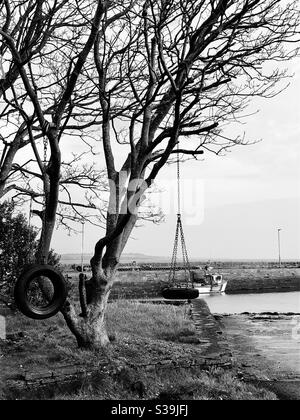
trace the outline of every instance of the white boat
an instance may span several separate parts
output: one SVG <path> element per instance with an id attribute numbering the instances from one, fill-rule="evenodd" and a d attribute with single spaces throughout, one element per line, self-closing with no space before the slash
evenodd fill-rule
<path id="1" fill-rule="evenodd" d="M 224 277 L 220 274 L 207 274 L 202 278 L 198 278 L 194 279 L 194 286 L 199 292 L 199 294 L 206 294 L 217 293 L 222 294 L 220 293 L 225 293 L 227 285 L 227 281 L 222 278 Z"/>

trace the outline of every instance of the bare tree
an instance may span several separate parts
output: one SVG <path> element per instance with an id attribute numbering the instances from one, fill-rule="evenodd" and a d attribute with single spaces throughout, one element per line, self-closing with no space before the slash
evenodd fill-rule
<path id="1" fill-rule="evenodd" d="M 42 179 L 45 201 L 42 231 L 38 260 L 43 263 L 47 258 L 56 218 L 60 187 L 66 188 L 66 182 L 61 181 L 61 171 L 62 163 L 60 143 L 67 121 L 70 119 L 73 106 L 71 99 L 76 90 L 82 70 L 93 47 L 107 2 L 103 1 L 91 2 L 80 1 L 75 3 L 64 0 L 49 2 L 42 0 L 37 2 L 25 1 L 18 2 L 11 8 L 8 2 L 1 3 L 1 10 L 4 14 L 4 22 L 0 34 L 3 38 L 4 63 L 11 63 L 5 77 L 1 82 L 1 91 L 5 105 L 0 118 L 19 128 L 12 141 L 5 144 L 1 164 L 2 185 L 6 180 L 9 172 L 16 172 L 16 165 L 12 167 L 15 154 L 25 144 L 31 144 L 39 171 L 31 174 Z M 41 157 L 37 144 L 38 138 L 43 138 L 45 143 L 49 146 L 50 158 Z M 19 168 L 24 175 L 27 168 Z"/>
<path id="2" fill-rule="evenodd" d="M 287 61 L 298 55 L 299 43 L 299 10 L 297 1 L 269 0 L 135 0 L 120 2 L 99 2 L 89 36 L 84 30 L 78 32 L 76 49 L 81 51 L 73 60 L 68 72 L 59 85 L 61 94 L 49 108 L 41 109 L 40 100 L 34 94 L 34 84 L 26 66 L 22 64 L 11 37 L 4 30 L 0 32 L 18 65 L 21 80 L 34 108 L 34 115 L 51 146 L 51 159 L 46 171 L 40 166 L 41 172 L 47 174 L 43 185 L 47 192 L 45 229 L 50 240 L 59 198 L 59 174 L 61 165 L 59 136 L 77 130 L 88 137 L 90 128 L 101 135 L 110 189 L 106 222 L 106 234 L 97 242 L 91 263 L 93 276 L 86 284 L 86 297 L 81 299 L 81 314 L 77 313 L 74 307 L 69 301 L 62 312 L 80 347 L 101 348 L 109 343 L 105 322 L 105 316 L 108 298 L 113 285 L 121 254 L 138 219 L 138 213 L 144 193 L 149 189 L 162 168 L 170 161 L 181 139 L 179 150 L 182 157 L 196 158 L 205 151 L 221 154 L 233 146 L 248 143 L 243 137 L 231 138 L 227 136 L 226 125 L 244 119 L 249 102 L 254 96 L 270 98 L 282 91 L 288 74 L 279 68 L 274 69 L 274 63 Z M 122 165 L 118 167 L 116 160 L 119 155 L 124 157 Z M 45 109 L 52 119 L 49 125 L 45 119 Z M 39 95 L 45 100 L 49 87 Z M 85 1 L 84 5 L 92 7 L 95 2 Z M 41 251 L 42 255 L 49 245 L 49 241 Z M 89 55 L 93 48 L 94 61 Z M 72 48 L 72 39 L 66 48 Z M 54 91 L 57 92 L 57 77 Z M 79 7 L 77 13 L 82 16 Z M 32 146 L 36 142 L 31 138 Z"/>
<path id="3" fill-rule="evenodd" d="M 272 98 L 284 87 L 282 83 L 288 76 L 285 70 L 269 70 L 268 62 L 287 61 L 298 55 L 299 45 L 299 10 L 295 1 L 289 3 L 278 0 L 245 0 L 238 2 L 231 0 L 197 0 L 192 1 L 147 0 L 134 2 L 132 8 L 110 24 L 110 14 L 106 11 L 102 19 L 102 27 L 97 35 L 94 47 L 94 54 L 98 80 L 99 103 L 102 116 L 101 131 L 108 177 L 112 182 L 109 207 L 107 215 L 106 235 L 97 242 L 91 263 L 93 276 L 86 284 L 86 302 L 81 301 L 82 313 L 78 318 L 72 305 L 64 316 L 80 347 L 97 348 L 107 345 L 109 341 L 105 325 L 105 315 L 109 294 L 113 284 L 121 254 L 136 223 L 142 195 L 149 188 L 161 169 L 169 160 L 181 137 L 183 146 L 178 150 L 182 155 L 196 157 L 206 150 L 220 154 L 236 144 L 247 144 L 243 137 L 229 138 L 224 131 L 226 124 L 241 120 L 250 101 L 254 96 Z M 122 167 L 118 171 L 115 162 L 116 144 L 128 148 Z M 89 79 L 95 81 L 95 73 L 91 72 Z M 120 175 L 126 172 L 126 176 L 120 182 Z"/>

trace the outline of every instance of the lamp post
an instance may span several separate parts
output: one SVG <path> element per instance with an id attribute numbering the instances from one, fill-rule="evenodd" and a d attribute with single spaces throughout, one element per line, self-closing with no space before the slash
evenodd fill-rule
<path id="1" fill-rule="evenodd" d="M 281 251 L 280 236 L 280 231 L 283 229 L 279 228 L 277 229 L 278 233 L 278 248 L 279 264 L 279 268 L 281 268 Z"/>

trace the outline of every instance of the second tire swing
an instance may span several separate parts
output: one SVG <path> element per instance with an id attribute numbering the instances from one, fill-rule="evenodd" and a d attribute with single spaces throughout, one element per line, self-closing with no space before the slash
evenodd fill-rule
<path id="1" fill-rule="evenodd" d="M 184 235 L 181 217 L 181 201 L 180 178 L 180 166 L 179 143 L 177 143 L 177 189 L 178 209 L 176 229 L 174 245 L 169 276 L 169 284 L 162 288 L 161 293 L 165 299 L 178 300 L 189 300 L 197 298 L 199 295 L 199 291 L 194 287 L 193 278 L 191 271 Z M 181 243 L 182 252 L 184 275 L 184 282 L 180 282 L 176 280 L 176 271 L 178 270 L 177 261 L 178 247 Z"/>

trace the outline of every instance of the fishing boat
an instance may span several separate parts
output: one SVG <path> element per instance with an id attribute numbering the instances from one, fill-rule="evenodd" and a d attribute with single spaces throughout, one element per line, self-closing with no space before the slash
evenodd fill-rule
<path id="1" fill-rule="evenodd" d="M 211 274 L 213 273 L 207 273 L 206 269 L 204 275 L 196 271 L 193 271 L 193 280 L 194 286 L 199 292 L 199 294 L 211 294 L 218 293 L 220 294 L 225 293 L 227 285 L 227 280 L 225 280 L 221 274 L 217 273 Z"/>

